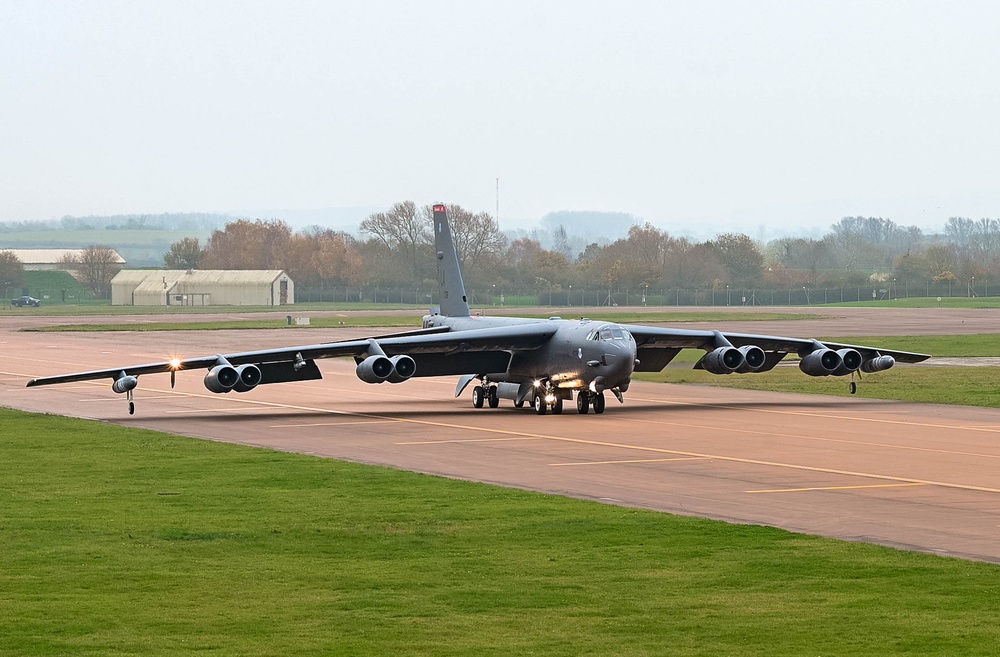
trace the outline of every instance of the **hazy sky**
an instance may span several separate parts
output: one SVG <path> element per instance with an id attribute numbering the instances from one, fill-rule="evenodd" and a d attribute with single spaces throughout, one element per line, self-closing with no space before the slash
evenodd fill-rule
<path id="1" fill-rule="evenodd" d="M 400 200 L 455 202 L 475 211 L 494 211 L 498 177 L 501 225 L 516 228 L 555 210 L 622 210 L 677 232 L 686 227 L 743 227 L 748 232 L 825 229 L 845 215 L 875 215 L 938 230 L 949 216 L 1000 217 L 1000 5 L 994 2 L 586 2 L 575 0 L 516 2 L 250 2 L 0 0 L 0 220 L 49 219 L 67 215 L 387 206 Z"/>

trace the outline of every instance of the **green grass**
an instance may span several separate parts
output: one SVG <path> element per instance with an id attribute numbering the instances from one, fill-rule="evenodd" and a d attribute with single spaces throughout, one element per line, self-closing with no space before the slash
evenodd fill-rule
<path id="1" fill-rule="evenodd" d="M 975 297 L 961 296 L 941 297 L 941 301 L 937 302 L 937 297 L 908 297 L 886 300 L 851 302 L 820 304 L 821 307 L 882 307 L 915 308 L 1000 308 L 1000 297 Z"/>
<path id="2" fill-rule="evenodd" d="M 858 385 L 858 396 L 880 399 L 990 407 L 1000 407 L 1000 367 L 943 367 L 897 366 L 888 371 L 863 376 Z M 641 373 L 634 375 L 635 380 L 667 383 L 712 385 L 717 387 L 797 393 L 850 396 L 848 384 L 850 377 L 808 377 L 795 366 L 788 367 L 780 366 L 771 372 L 739 375 L 714 375 L 704 371 L 670 367 L 659 373 Z"/>
<path id="3" fill-rule="evenodd" d="M 990 407 L 1000 407 L 1000 368 L 987 366 L 897 366 L 890 370 L 870 375 L 861 375 L 858 396 L 882 399 Z M 739 375 L 714 375 L 703 370 L 690 369 L 705 352 L 698 350 L 684 350 L 662 372 L 634 374 L 635 380 L 664 383 L 708 385 L 729 388 L 812 394 L 850 396 L 848 383 L 851 377 L 808 377 L 794 365 L 782 365 L 769 372 Z M 821 338 L 833 342 L 862 345 L 931 354 L 936 357 L 1000 357 L 1000 334 L 946 336 L 861 336 Z M 793 356 L 784 361 L 792 364 L 795 360 Z"/>
<path id="4" fill-rule="evenodd" d="M 1000 567 L 801 535 L 774 529 L 679 517 L 304 456 L 177 437 L 97 423 L 1 410 L 0 475 L 0 654 L 7 655 L 292 655 L 585 655 L 993 655 L 1000 651 Z"/>
<path id="5" fill-rule="evenodd" d="M 287 319 L 277 320 L 242 320 L 175 322 L 149 322 L 141 324 L 87 324 L 55 325 L 30 329 L 45 332 L 59 331 L 78 332 L 105 331 L 163 331 L 279 328 L 288 326 Z M 349 313 L 334 317 L 310 317 L 310 328 L 352 327 L 396 327 L 419 328 L 423 315 L 364 315 L 365 310 L 354 309 Z M 591 319 L 623 323 L 645 323 L 656 322 L 675 323 L 732 320 L 733 314 L 713 312 L 691 313 L 651 313 L 647 314 L 623 313 L 591 314 Z M 815 318 L 811 315 L 769 313 L 754 313 L 739 316 L 740 321 L 754 321 Z M 295 306 L 295 311 L 289 310 L 293 317 L 308 316 L 309 311 L 331 311 L 331 304 L 315 304 L 311 309 Z M 241 307 L 237 312 L 258 312 L 260 308 L 245 309 Z M 537 315 L 514 314 L 503 316 L 520 317 L 540 317 Z M 204 312 L 223 312 L 220 306 Z M 122 314 L 142 314 L 131 312 Z"/>

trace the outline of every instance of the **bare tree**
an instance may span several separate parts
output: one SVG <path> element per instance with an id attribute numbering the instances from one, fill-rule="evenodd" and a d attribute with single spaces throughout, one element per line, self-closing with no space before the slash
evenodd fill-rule
<path id="1" fill-rule="evenodd" d="M 118 254 L 110 247 L 98 245 L 92 245 L 82 250 L 79 256 L 69 253 L 63 256 L 61 262 L 74 272 L 76 278 L 98 298 L 108 298 L 110 294 L 110 282 L 122 268 Z"/>
<path id="2" fill-rule="evenodd" d="M 23 274 L 24 271 L 23 264 L 13 251 L 6 250 L 0 252 L 0 285 L 5 289 L 3 293 L 6 297 L 8 289 L 22 287 L 24 279 Z"/>
<path id="3" fill-rule="evenodd" d="M 500 230 L 496 219 L 487 212 L 473 213 L 457 205 L 448 205 L 447 209 L 449 222 L 460 264 L 466 276 L 475 281 L 489 276 L 479 276 L 479 268 L 497 264 L 508 247 L 508 240 Z M 433 222 L 433 206 L 424 206 L 423 211 L 428 223 Z"/>
<path id="4" fill-rule="evenodd" d="M 359 228 L 361 233 L 373 236 L 385 245 L 391 252 L 398 253 L 409 265 L 411 279 L 415 279 L 418 271 L 417 255 L 421 247 L 431 243 L 430 218 L 423 212 L 419 212 L 412 200 L 394 204 L 388 211 L 373 214 L 361 222 Z"/>

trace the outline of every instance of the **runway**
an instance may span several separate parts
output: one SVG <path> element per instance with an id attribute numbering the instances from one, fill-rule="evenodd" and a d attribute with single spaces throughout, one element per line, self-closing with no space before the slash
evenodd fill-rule
<path id="1" fill-rule="evenodd" d="M 330 340 L 308 330 L 123 333 L 29 333 L 13 331 L 5 319 L 0 345 L 5 356 L 0 373 L 0 401 L 4 406 L 88 418 L 191 436 L 304 453 L 663 511 L 780 527 L 795 531 L 1000 563 L 1000 410 L 639 383 L 633 384 L 622 406 L 610 398 L 605 415 L 538 415 L 502 401 L 499 409 L 473 409 L 468 395 L 454 400 L 454 379 L 417 379 L 398 385 L 367 385 L 356 379 L 353 360 L 321 360 L 324 381 L 264 386 L 245 394 L 214 395 L 203 388 L 201 372 L 180 373 L 173 391 L 167 375 L 144 376 L 136 393 L 137 414 L 129 418 L 124 397 L 112 393 L 109 381 L 25 389 L 29 377 L 189 356 Z M 756 323 L 743 323 L 743 330 L 759 332 Z"/>

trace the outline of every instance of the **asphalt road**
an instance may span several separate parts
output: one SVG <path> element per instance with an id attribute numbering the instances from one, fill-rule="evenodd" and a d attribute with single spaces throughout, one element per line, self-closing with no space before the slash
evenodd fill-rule
<path id="1" fill-rule="evenodd" d="M 0 325 L 0 404 L 25 410 L 51 412 L 198 437 L 331 457 L 650 509 L 780 527 L 796 531 L 1000 563 L 1000 410 L 639 383 L 630 389 L 624 406 L 610 398 L 605 415 L 536 415 L 526 408 L 472 409 L 468 393 L 455 400 L 453 379 L 417 379 L 400 385 L 360 383 L 350 360 L 321 361 L 324 381 L 265 386 L 246 394 L 213 395 L 202 386 L 200 372 L 181 373 L 173 391 L 167 375 L 144 376 L 136 393 L 137 415 L 128 417 L 124 397 L 112 393 L 109 381 L 25 389 L 28 377 L 160 360 L 173 355 L 191 356 L 358 336 L 358 329 L 128 333 L 32 333 L 13 330 L 26 322 L 3 319 Z M 843 328 L 862 324 L 860 333 L 996 332 L 997 311 L 879 310 L 879 320 L 835 308 L 831 318 L 789 322 L 744 322 L 726 327 L 744 331 L 800 335 L 848 335 Z M 42 323 L 64 323 L 60 317 Z"/>

